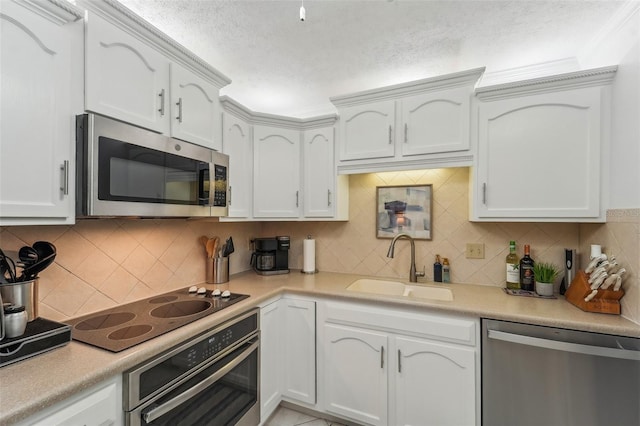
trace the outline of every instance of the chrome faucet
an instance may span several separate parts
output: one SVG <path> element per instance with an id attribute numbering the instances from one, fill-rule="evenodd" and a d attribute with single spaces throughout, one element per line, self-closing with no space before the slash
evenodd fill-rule
<path id="1" fill-rule="evenodd" d="M 401 233 L 396 235 L 391 242 L 387 255 L 388 258 L 394 258 L 394 249 L 396 241 L 403 238 L 410 240 L 411 258 L 410 275 L 409 282 L 417 282 L 417 277 L 425 277 L 425 270 L 418 272 L 416 271 L 415 258 L 415 247 L 414 240 L 409 234 L 405 233 Z"/>

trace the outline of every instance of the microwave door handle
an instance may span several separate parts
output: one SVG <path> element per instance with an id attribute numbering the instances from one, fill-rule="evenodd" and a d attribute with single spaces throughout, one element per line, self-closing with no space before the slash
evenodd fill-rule
<path id="1" fill-rule="evenodd" d="M 213 207 L 214 203 L 215 195 L 215 164 L 211 162 L 209 164 L 209 194 L 208 207 Z"/>
<path id="2" fill-rule="evenodd" d="M 231 362 L 223 367 L 205 380 L 199 383 L 188 390 L 175 397 L 163 404 L 154 408 L 149 411 L 141 414 L 147 424 L 152 422 L 200 393 L 223 377 L 247 358 L 258 347 L 259 343 L 257 338 L 251 345 L 240 354 Z"/>

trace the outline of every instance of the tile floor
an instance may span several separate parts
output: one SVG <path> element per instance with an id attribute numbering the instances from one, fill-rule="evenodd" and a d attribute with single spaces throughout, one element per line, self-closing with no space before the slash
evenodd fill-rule
<path id="1" fill-rule="evenodd" d="M 344 426 L 343 424 L 315 417 L 296 411 L 281 406 L 276 409 L 274 413 L 264 425 L 265 426 L 297 426 L 301 425 L 308 426 Z"/>

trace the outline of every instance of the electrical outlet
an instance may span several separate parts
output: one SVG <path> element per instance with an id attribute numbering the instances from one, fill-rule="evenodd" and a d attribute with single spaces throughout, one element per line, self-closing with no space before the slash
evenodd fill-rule
<path id="1" fill-rule="evenodd" d="M 466 246 L 466 252 L 465 257 L 469 259 L 484 259 L 484 244 L 482 243 L 467 243 Z"/>

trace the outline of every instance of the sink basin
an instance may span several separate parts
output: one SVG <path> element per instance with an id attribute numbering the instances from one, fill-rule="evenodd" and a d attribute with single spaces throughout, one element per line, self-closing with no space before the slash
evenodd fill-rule
<path id="1" fill-rule="evenodd" d="M 401 296 L 409 298 L 438 300 L 445 301 L 453 301 L 453 292 L 449 288 L 411 284 L 407 284 L 398 281 L 369 279 L 357 279 L 346 290 L 376 294 L 394 296 Z"/>

